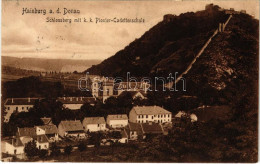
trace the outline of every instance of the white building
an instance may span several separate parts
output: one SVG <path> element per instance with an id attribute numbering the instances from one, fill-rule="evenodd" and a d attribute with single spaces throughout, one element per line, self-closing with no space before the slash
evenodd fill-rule
<path id="1" fill-rule="evenodd" d="M 91 132 L 103 131 L 106 130 L 106 123 L 104 117 L 85 117 L 82 123 L 85 131 L 88 132 L 88 131 Z"/>
<path id="2" fill-rule="evenodd" d="M 166 110 L 161 107 L 157 106 L 136 106 L 132 108 L 129 114 L 129 121 L 135 123 L 145 123 L 149 122 L 162 123 L 168 123 L 172 122 L 172 113 Z"/>
<path id="3" fill-rule="evenodd" d="M 47 149 L 45 150 L 49 149 L 49 142 L 47 137 L 45 136 L 47 135 L 42 134 L 44 135 L 38 135 L 32 138 L 36 141 L 36 147 L 39 149 Z"/>
<path id="4" fill-rule="evenodd" d="M 58 136 L 58 130 L 56 126 L 57 125 L 44 125 L 42 126 L 38 126 L 34 127 L 36 128 L 36 134 L 39 135 L 46 135 L 46 138 L 47 136 L 49 142 L 53 142 L 58 141 L 59 137 Z"/>
<path id="5" fill-rule="evenodd" d="M 108 115 L 107 118 L 107 123 L 110 127 L 115 128 L 122 128 L 128 125 L 128 118 L 126 114 L 119 114 L 115 115 Z"/>
<path id="6" fill-rule="evenodd" d="M 4 116 L 4 122 L 9 122 L 10 117 L 12 113 L 17 112 L 28 112 L 31 107 L 32 109 L 34 105 L 36 100 L 40 100 L 40 98 L 10 98 L 6 99 L 6 100 L 4 104 L 6 114 Z"/>
<path id="7" fill-rule="evenodd" d="M 56 100 L 59 101 L 63 104 L 64 108 L 67 108 L 72 110 L 76 110 L 80 109 L 83 104 L 88 103 L 93 106 L 95 103 L 96 99 L 92 97 L 60 97 Z"/>
<path id="8" fill-rule="evenodd" d="M 2 153 L 4 153 L 12 155 L 23 155 L 24 153 L 24 146 L 20 139 L 18 138 L 11 138 L 13 139 L 3 140 L 1 142 L 1 148 Z"/>

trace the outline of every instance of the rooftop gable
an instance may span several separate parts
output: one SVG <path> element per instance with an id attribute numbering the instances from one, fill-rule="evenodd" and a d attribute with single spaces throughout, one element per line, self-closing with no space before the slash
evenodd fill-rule
<path id="1" fill-rule="evenodd" d="M 49 118 L 44 117 L 42 118 L 41 119 L 45 126 L 46 125 L 53 125 L 52 120 L 53 119 Z"/>
<path id="2" fill-rule="evenodd" d="M 109 115 L 107 116 L 107 120 L 128 120 L 128 118 L 126 114 L 117 114 L 115 115 Z"/>
<path id="3" fill-rule="evenodd" d="M 3 141 L 8 143 L 14 146 L 15 147 L 20 147 L 24 146 L 21 140 L 19 139 L 21 138 L 11 138 L 13 139 L 3 140 Z"/>
<path id="4" fill-rule="evenodd" d="M 87 103 L 94 104 L 96 100 L 95 99 L 94 97 L 60 97 L 56 100 L 59 101 L 64 104 L 82 104 Z"/>
<path id="5" fill-rule="evenodd" d="M 147 115 L 151 115 L 164 114 L 170 114 L 172 113 L 166 110 L 161 107 L 157 106 L 136 106 L 131 110 L 133 110 L 137 113 L 136 114 L 140 115 L 139 114 L 143 115 L 143 114 Z"/>
<path id="6" fill-rule="evenodd" d="M 154 123 L 142 123 L 141 126 L 142 126 L 143 132 L 147 134 L 147 133 L 150 134 L 158 134 L 163 133 L 163 130 L 160 124 Z"/>
<path id="7" fill-rule="evenodd" d="M 83 124 L 106 124 L 104 117 L 85 117 L 83 121 Z"/>
<path id="8" fill-rule="evenodd" d="M 41 100 L 41 98 L 7 98 L 4 105 L 34 105 L 37 100 Z"/>
<path id="9" fill-rule="evenodd" d="M 64 129 L 66 131 L 83 131 L 83 126 L 80 121 L 81 120 L 76 120 L 74 121 L 61 121 L 60 124 Z"/>
<path id="10" fill-rule="evenodd" d="M 57 134 L 58 133 L 58 129 L 57 129 L 56 125 L 45 125 L 41 126 L 36 126 L 39 127 L 41 130 L 42 128 L 45 132 L 45 134 Z"/>
<path id="11" fill-rule="evenodd" d="M 24 136 L 32 137 L 36 136 L 36 129 L 33 127 L 26 127 L 24 128 L 18 128 L 17 132 L 18 136 L 21 136 L 19 137 Z"/>

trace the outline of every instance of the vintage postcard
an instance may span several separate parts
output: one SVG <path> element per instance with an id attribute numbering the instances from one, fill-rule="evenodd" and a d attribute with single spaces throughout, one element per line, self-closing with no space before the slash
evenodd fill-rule
<path id="1" fill-rule="evenodd" d="M 218 0 L 197 1 L 149 0 L 145 1 L 121 0 L 106 1 L 82 0 L 22 0 L 2 0 L 1 39 L 1 162 L 146 162 L 189 163 L 258 162 L 259 52 L 259 0 L 234 0 L 230 1 Z"/>

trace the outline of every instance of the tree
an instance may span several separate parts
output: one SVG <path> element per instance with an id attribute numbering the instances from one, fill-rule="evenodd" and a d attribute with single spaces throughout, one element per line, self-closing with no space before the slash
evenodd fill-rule
<path id="1" fill-rule="evenodd" d="M 73 146 L 69 145 L 65 147 L 64 152 L 68 157 L 69 160 L 69 155 L 70 155 L 72 151 L 72 147 Z"/>
<path id="2" fill-rule="evenodd" d="M 38 148 L 36 146 L 36 142 L 37 141 L 33 140 L 29 142 L 25 145 L 24 150 L 25 153 L 28 158 L 31 158 L 38 155 Z"/>
<path id="3" fill-rule="evenodd" d="M 82 158 L 82 152 L 86 150 L 86 143 L 84 142 L 80 142 L 78 146 L 78 150 L 80 151 L 81 160 Z"/>
<path id="4" fill-rule="evenodd" d="M 49 152 L 45 149 L 40 149 L 42 150 L 39 150 L 38 154 L 41 159 L 44 160 L 48 153 Z"/>
<path id="5" fill-rule="evenodd" d="M 51 148 L 51 156 L 56 156 L 60 155 L 61 151 L 60 150 L 56 144 L 57 143 L 54 143 Z"/>

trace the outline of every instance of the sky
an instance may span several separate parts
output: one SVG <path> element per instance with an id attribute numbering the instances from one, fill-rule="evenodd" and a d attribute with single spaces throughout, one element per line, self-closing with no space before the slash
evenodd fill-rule
<path id="1" fill-rule="evenodd" d="M 168 14 L 173 14 L 178 15 L 185 12 L 203 10 L 206 4 L 213 3 L 227 9 L 232 8 L 239 11 L 243 9 L 252 15 L 259 19 L 259 0 L 244 0 L 228 1 L 220 0 L 216 1 L 211 0 L 203 1 L 172 1 L 168 0 L 160 1 L 84 1 L 53 1 L 47 0 L 27 1 L 3 0 L 2 3 L 2 56 L 27 57 L 39 58 L 72 59 L 98 59 L 103 60 L 113 55 L 120 50 L 121 50 L 137 38 L 139 38 L 147 31 L 163 19 L 163 15 Z M 142 18 L 146 21 L 143 23 L 87 23 L 46 22 L 47 17 L 64 18 L 68 18 L 73 20 L 77 18 L 86 18 L 95 20 L 95 18 Z M 27 8 L 46 9 L 46 15 L 40 14 L 26 14 L 22 15 L 23 8 Z M 80 10 L 80 14 L 69 14 L 63 15 L 63 8 Z M 55 11 L 59 8 L 62 14 L 48 14 L 50 9 Z"/>

